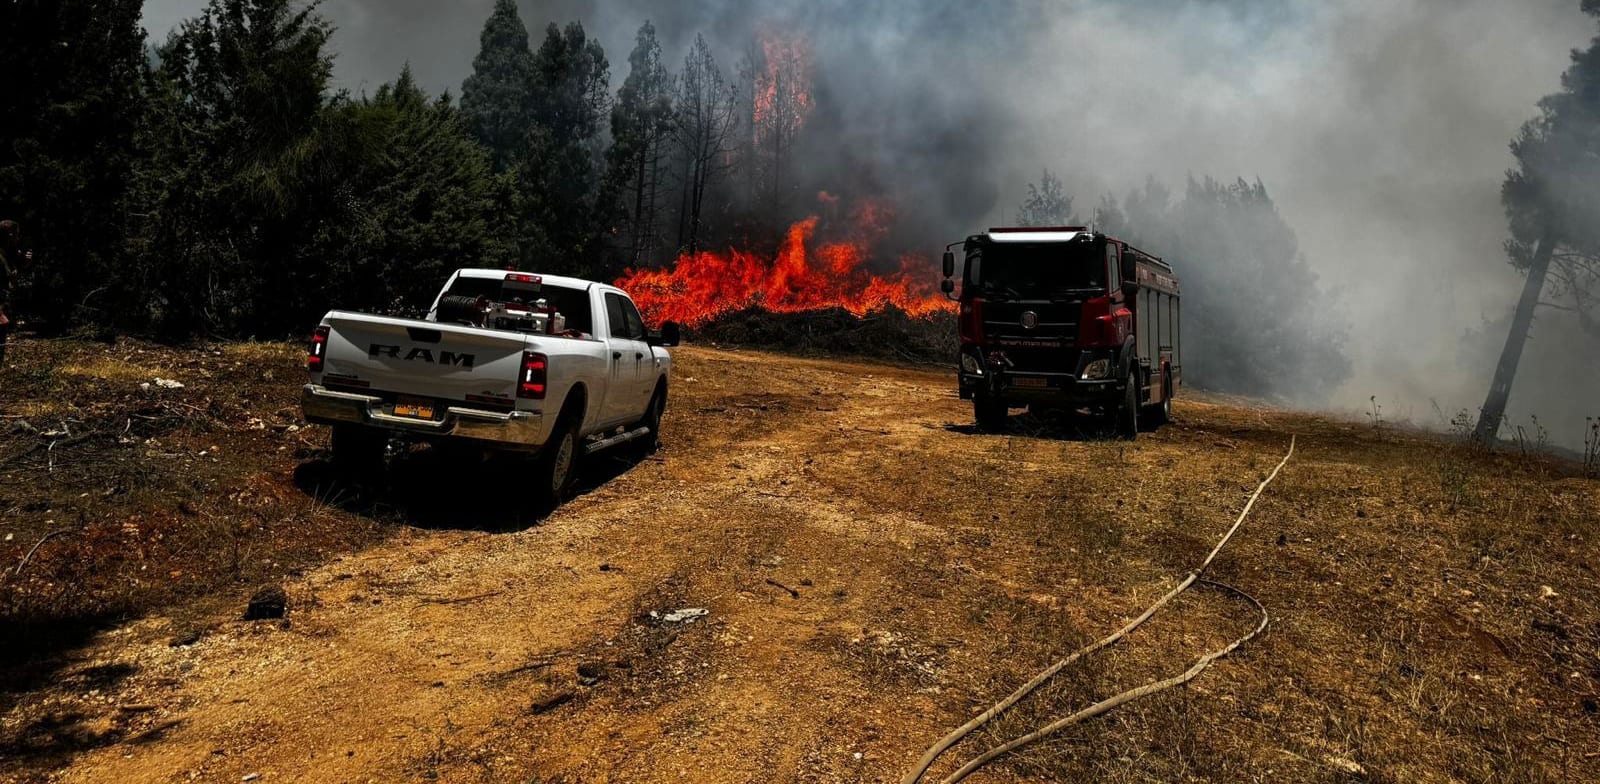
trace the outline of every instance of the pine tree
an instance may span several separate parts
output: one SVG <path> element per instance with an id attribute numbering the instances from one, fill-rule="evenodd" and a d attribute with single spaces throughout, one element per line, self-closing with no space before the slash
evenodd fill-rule
<path id="1" fill-rule="evenodd" d="M 490 150 L 497 171 L 506 169 L 521 152 L 533 120 L 535 69 L 527 30 L 520 17 L 514 0 L 496 0 L 495 6 L 483 29 L 480 39 L 480 50 L 473 63 L 473 72 L 462 85 L 461 110 L 472 133 Z"/>
<path id="2" fill-rule="evenodd" d="M 635 47 L 629 57 L 630 71 L 618 93 L 617 101 L 611 112 L 612 145 L 607 155 L 608 179 L 601 204 L 604 209 L 620 197 L 629 236 L 627 264 L 636 268 L 652 261 L 661 243 L 658 229 L 662 170 L 674 122 L 673 79 L 663 64 L 654 26 L 648 21 L 638 30 Z"/>
<path id="3" fill-rule="evenodd" d="M 1527 123 L 1511 146 L 1518 167 L 1509 172 L 1501 194 L 1509 219 L 1511 238 L 1506 245 L 1511 264 L 1528 275 L 1508 337 L 1478 422 L 1477 436 L 1486 442 L 1495 438 L 1504 419 L 1514 379 L 1537 310 L 1547 290 L 1557 302 L 1547 303 L 1574 313 L 1581 328 L 1600 337 L 1600 40 L 1598 36 L 1587 49 L 1573 52 L 1571 67 L 1562 75 L 1562 91 L 1540 100 L 1541 115 Z M 1600 17 L 1600 0 L 1583 0 L 1584 12 Z"/>
<path id="4" fill-rule="evenodd" d="M 344 122 L 376 137 L 376 154 L 342 162 L 349 187 L 349 207 L 330 220 L 320 222 L 309 246 L 299 254 L 310 264 L 325 264 L 333 274 L 322 289 L 328 298 L 316 306 L 377 310 L 397 314 L 420 315 L 452 269 L 469 266 L 502 266 L 511 260 L 506 234 L 509 177 L 494 175 L 489 152 L 476 142 L 465 126 L 463 115 L 446 96 L 433 101 L 417 86 L 408 64 L 394 83 L 383 85 L 372 98 L 340 104 L 333 111 L 344 116 Z"/>
<path id="5" fill-rule="evenodd" d="M 321 267 L 288 263 L 319 221 L 336 218 L 348 192 L 343 162 L 361 157 L 372 139 L 327 110 L 332 61 L 325 49 L 332 28 L 316 13 L 316 5 L 290 0 L 212 0 L 199 18 L 185 22 L 159 51 L 160 64 L 151 87 L 151 118 L 145 138 L 149 154 L 140 172 L 141 199 L 149 216 L 138 242 L 152 314 L 169 336 L 185 336 L 201 329 L 226 334 L 282 334 L 303 328 L 304 291 L 315 290 Z"/>
<path id="6" fill-rule="evenodd" d="M 679 247 L 692 256 L 697 254 L 702 233 L 706 193 L 714 181 L 728 172 L 735 148 L 733 139 L 738 122 L 738 93 L 736 87 L 726 81 L 703 36 L 697 35 L 695 43 L 686 57 L 678 86 L 675 134 L 684 166 L 680 212 Z"/>
<path id="7" fill-rule="evenodd" d="M 32 315 L 63 328 L 74 318 L 108 320 L 122 303 L 116 279 L 124 263 L 124 244 L 129 222 L 128 181 L 137 156 L 136 135 L 143 116 L 141 94 L 145 57 L 140 0 L 19 0 L 0 4 L 0 70 L 6 85 L 0 92 L 0 219 L 18 219 L 36 256 L 30 289 L 21 303 Z"/>
<path id="8" fill-rule="evenodd" d="M 1062 181 L 1046 168 L 1043 172 L 1039 184 L 1028 184 L 1029 195 L 1019 208 L 1015 221 L 1021 226 L 1036 227 L 1065 226 L 1072 220 L 1073 204 L 1070 196 L 1065 195 Z"/>
<path id="9" fill-rule="evenodd" d="M 516 163 L 522 261 L 549 270 L 586 274 L 598 271 L 598 238 L 607 228 L 596 205 L 600 123 L 609 102 L 609 66 L 599 42 L 588 39 L 580 23 L 571 23 L 563 30 L 551 23 L 544 41 L 534 57 L 533 122 Z"/>
<path id="10" fill-rule="evenodd" d="M 1237 180 L 1230 184 L 1208 179 L 1190 181 L 1181 201 L 1174 202 L 1170 191 L 1152 178 L 1118 204 L 1105 199 L 1096 213 L 1110 222 L 1123 221 L 1116 236 L 1172 262 L 1183 285 L 1183 356 L 1186 380 L 1207 389 L 1298 402 L 1317 401 L 1347 377 L 1351 366 L 1343 348 L 1344 327 L 1330 319 L 1326 293 L 1300 250 L 1295 233 L 1279 213 L 1264 184 Z M 1230 303 L 1251 302 L 1250 314 L 1244 318 Z"/>

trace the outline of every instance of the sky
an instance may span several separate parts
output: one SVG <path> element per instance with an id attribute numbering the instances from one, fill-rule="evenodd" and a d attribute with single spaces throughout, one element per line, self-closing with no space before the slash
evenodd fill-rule
<path id="1" fill-rule="evenodd" d="M 1122 195 L 1152 176 L 1179 190 L 1189 176 L 1264 181 L 1350 328 L 1351 379 L 1331 397 L 1344 410 L 1366 409 L 1375 395 L 1391 418 L 1440 425 L 1434 412 L 1478 408 L 1521 280 L 1505 262 L 1506 226 L 1498 189 L 1512 161 L 1507 145 L 1543 95 L 1556 90 L 1571 49 L 1586 45 L 1598 29 L 1573 0 L 999 0 L 988 2 L 861 0 L 675 0 L 518 0 L 536 41 L 544 24 L 578 19 L 603 42 L 619 85 L 635 30 L 647 17 L 656 23 L 669 63 L 677 63 L 696 33 L 704 33 L 728 64 L 755 29 L 802 29 L 815 47 L 820 83 L 843 117 L 838 138 L 884 171 L 899 200 L 925 207 L 929 249 L 1006 219 L 1042 166 L 1060 173 L 1080 205 L 1094 205 L 1102 194 Z M 493 0 L 325 0 L 320 9 L 335 24 L 336 78 L 343 88 L 369 93 L 409 62 L 425 88 L 458 92 Z M 1553 317 L 1540 319 L 1512 408 L 1513 419 L 1542 413 L 1556 441 L 1572 445 L 1584 413 L 1579 392 L 1600 385 L 1600 363 L 1571 361 L 1599 348 Z M 154 40 L 203 6 L 202 0 L 149 0 L 145 23 Z"/>

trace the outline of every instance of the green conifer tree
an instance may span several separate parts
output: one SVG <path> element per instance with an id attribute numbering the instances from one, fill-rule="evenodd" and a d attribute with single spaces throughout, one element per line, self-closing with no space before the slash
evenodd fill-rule
<path id="1" fill-rule="evenodd" d="M 521 19 L 514 0 L 498 0 L 480 36 L 480 50 L 473 63 L 473 72 L 462 85 L 461 110 L 473 135 L 490 150 L 496 170 L 507 169 L 521 152 L 533 121 L 534 59 L 530 49 L 528 32 Z"/>
<path id="2" fill-rule="evenodd" d="M 141 90 L 145 60 L 140 0 L 19 0 L 0 4 L 0 179 L 0 219 L 20 220 L 27 244 L 36 254 L 33 269 L 23 271 L 32 284 L 20 304 L 32 315 L 61 328 L 88 319 L 104 322 L 117 312 L 122 289 L 115 283 L 121 272 L 129 215 L 129 176 L 137 157 L 136 134 L 143 116 Z"/>

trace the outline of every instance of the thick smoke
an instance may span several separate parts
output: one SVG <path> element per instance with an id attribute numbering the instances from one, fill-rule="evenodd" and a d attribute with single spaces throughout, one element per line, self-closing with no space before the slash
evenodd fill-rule
<path id="1" fill-rule="evenodd" d="M 876 189 L 899 204 L 903 240 L 931 251 L 987 225 L 1006 222 L 1042 166 L 1062 174 L 1084 214 L 1106 193 L 1120 197 L 1152 176 L 1180 192 L 1187 177 L 1260 178 L 1299 237 L 1304 254 L 1348 324 L 1353 373 L 1333 399 L 1353 411 L 1376 395 L 1386 419 L 1437 425 L 1434 405 L 1447 414 L 1480 405 L 1520 282 L 1501 249 L 1507 231 L 1498 188 L 1512 160 L 1506 147 L 1541 96 L 1556 90 L 1571 49 L 1587 45 L 1596 28 L 1574 0 L 1144 0 L 873 2 L 850 0 L 773 1 L 522 0 L 523 17 L 536 34 L 549 21 L 580 20 L 604 43 L 619 85 L 635 29 L 648 17 L 658 28 L 669 63 L 676 64 L 697 32 L 707 35 L 728 71 L 759 29 L 804 35 L 815 51 L 819 111 L 799 161 L 808 181 Z M 370 92 L 410 61 L 420 81 L 433 91 L 460 90 L 492 0 L 328 0 L 321 8 L 336 24 L 337 72 L 343 87 Z M 1596 345 L 1556 314 L 1542 313 L 1511 403 L 1514 422 L 1536 414 L 1557 442 L 1575 443 L 1597 382 Z M 202 5 L 201 0 L 151 0 L 146 19 L 155 36 Z M 1248 302 L 1233 309 L 1248 319 Z"/>

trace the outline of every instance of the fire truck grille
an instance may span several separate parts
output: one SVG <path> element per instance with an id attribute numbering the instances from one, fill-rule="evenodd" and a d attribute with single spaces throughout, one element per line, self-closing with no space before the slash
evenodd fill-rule
<path id="1" fill-rule="evenodd" d="M 993 349 L 1004 353 L 1015 370 L 1053 373 L 1074 372 L 1076 368 L 1078 327 L 1081 303 L 986 303 L 983 312 L 985 337 Z"/>
<path id="2" fill-rule="evenodd" d="M 983 315 L 986 334 L 1026 341 L 1064 341 L 1069 347 L 1076 341 L 1081 307 L 1080 303 L 985 303 Z"/>

